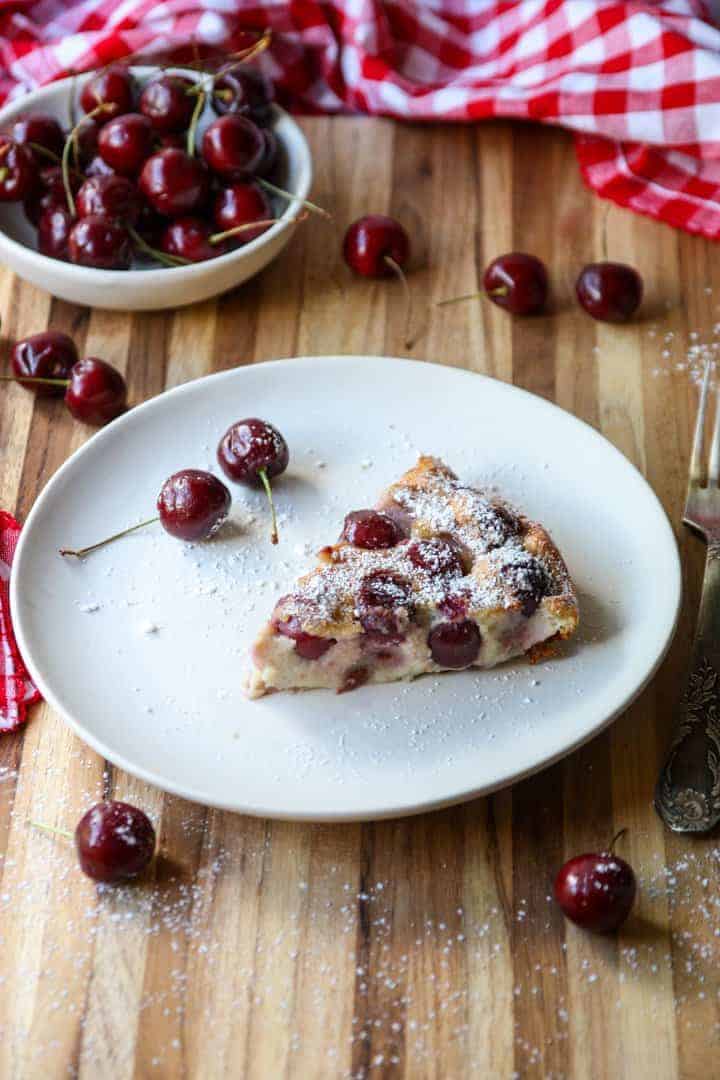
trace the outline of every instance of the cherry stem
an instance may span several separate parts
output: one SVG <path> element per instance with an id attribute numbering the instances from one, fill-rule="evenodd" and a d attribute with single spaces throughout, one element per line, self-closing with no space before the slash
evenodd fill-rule
<path id="1" fill-rule="evenodd" d="M 61 157 L 47 148 L 35 142 L 27 143 L 33 151 L 51 160 L 57 164 L 61 162 Z"/>
<path id="2" fill-rule="evenodd" d="M 21 376 L 4 374 L 0 374 L 0 381 L 7 381 L 25 383 L 27 382 L 67 387 L 70 383 L 70 379 L 34 376 Z"/>
<path id="3" fill-rule="evenodd" d="M 262 483 L 268 498 L 271 512 L 272 525 L 271 530 L 271 543 L 276 546 L 279 541 L 276 513 L 274 503 L 270 482 L 265 468 L 261 468 L 257 473 Z"/>
<path id="4" fill-rule="evenodd" d="M 2 166 L 4 167 L 0 167 L 0 182 L 4 182 L 8 175 L 9 171 L 8 167 Z"/>
<path id="5" fill-rule="evenodd" d="M 444 306 L 472 299 L 482 298 L 484 294 L 481 292 L 473 292 L 475 293 L 465 294 L 460 296 L 444 299 L 436 302 L 436 306 Z"/>
<path id="6" fill-rule="evenodd" d="M 81 559 L 91 552 L 103 547 L 119 539 L 157 522 L 160 520 L 159 516 L 155 516 L 123 530 L 109 537 L 91 545 L 78 549 L 60 549 L 59 553 L 64 556 L 70 556 Z"/>
<path id="7" fill-rule="evenodd" d="M 406 309 L 404 335 L 405 339 L 404 344 L 407 349 L 412 348 L 414 342 L 411 336 L 410 331 L 412 312 L 412 296 L 406 276 L 400 266 L 392 257 L 385 255 L 384 261 L 398 279 L 402 285 L 405 297 L 405 305 Z"/>
<path id="8" fill-rule="evenodd" d="M 214 245 L 234 236 L 253 229 L 263 227 L 268 227 L 277 224 L 277 219 L 266 219 L 242 224 L 225 231 L 214 234 L 209 237 L 209 242 Z"/>
<path id="9" fill-rule="evenodd" d="M 206 98 L 205 89 L 200 89 L 197 96 L 187 134 L 186 150 L 188 155 L 192 157 L 195 155 L 195 149 L 196 135 L 200 117 L 205 105 Z"/>
<path id="10" fill-rule="evenodd" d="M 69 831 L 61 829 L 42 823 L 28 820 L 27 824 L 31 827 L 47 833 L 51 835 L 55 835 L 60 836 L 70 841 L 73 841 L 73 835 Z"/>
<path id="11" fill-rule="evenodd" d="M 617 842 L 622 836 L 628 832 L 627 827 L 623 827 L 615 834 L 610 843 L 608 847 L 608 852 L 611 854 L 615 854 L 614 849 Z"/>
<path id="12" fill-rule="evenodd" d="M 300 203 L 313 212 L 323 217 L 327 220 L 332 221 L 332 216 L 329 212 L 308 200 L 302 198 L 276 186 L 264 178 L 258 177 L 254 177 L 255 181 L 262 187 L 279 196 L 291 202 L 295 201 Z"/>
<path id="13" fill-rule="evenodd" d="M 70 183 L 70 154 L 71 148 L 77 158 L 77 136 L 82 125 L 91 120 L 96 116 L 111 109 L 112 105 L 105 103 L 99 105 L 84 116 L 72 129 L 66 138 L 61 159 L 62 178 L 69 212 L 74 217 L 76 213 L 76 207 Z"/>
<path id="14" fill-rule="evenodd" d="M 180 256 L 171 255 L 160 251 L 149 245 L 133 227 L 127 226 L 128 231 L 136 246 L 142 251 L 157 261 L 169 267 L 177 267 L 190 265 L 190 261 Z"/>

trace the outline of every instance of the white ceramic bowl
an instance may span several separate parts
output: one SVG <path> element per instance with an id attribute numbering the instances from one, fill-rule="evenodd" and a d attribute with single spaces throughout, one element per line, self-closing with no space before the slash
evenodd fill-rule
<path id="1" fill-rule="evenodd" d="M 0 203 L 0 261 L 22 277 L 58 297 L 77 304 L 119 310 L 151 310 L 173 308 L 204 300 L 237 286 L 259 272 L 283 250 L 293 233 L 302 205 L 299 201 L 289 202 L 273 199 L 278 222 L 255 240 L 218 258 L 184 267 L 141 268 L 124 271 L 112 271 L 81 267 L 44 256 L 36 250 L 35 228 L 27 221 L 21 203 Z M 312 164 L 308 144 L 300 128 L 286 112 L 275 106 L 276 118 L 274 128 L 279 144 L 278 184 L 300 198 L 307 198 L 312 180 Z M 67 125 L 71 95 L 78 94 L 93 72 L 73 79 L 64 79 L 28 94 L 0 110 L 0 130 L 8 130 L 19 116 L 37 111 L 50 113 Z M 144 81 L 158 70 L 151 66 L 136 66 L 129 70 Z M 215 115 L 208 106 L 200 121 L 200 132 L 210 123 Z M 195 79 L 198 73 L 179 68 L 171 69 Z"/>

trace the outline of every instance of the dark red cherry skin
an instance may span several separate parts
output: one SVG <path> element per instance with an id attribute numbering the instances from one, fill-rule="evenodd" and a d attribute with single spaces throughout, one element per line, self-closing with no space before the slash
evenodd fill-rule
<path id="1" fill-rule="evenodd" d="M 64 387 L 31 382 L 22 382 L 22 376 L 62 379 L 69 379 L 71 369 L 78 359 L 77 349 L 72 339 L 62 332 L 49 330 L 18 340 L 12 349 L 11 358 L 12 371 L 21 383 L 39 396 L 61 396 L 66 392 Z"/>
<path id="2" fill-rule="evenodd" d="M 273 218 L 273 211 L 269 200 L 263 191 L 256 184 L 249 182 L 237 182 L 220 189 L 214 201 L 213 212 L 214 221 L 218 232 L 223 232 L 256 221 L 266 221 Z M 260 235 L 271 226 L 261 226 L 256 229 L 247 229 L 230 240 L 234 244 L 246 244 Z"/>
<path id="3" fill-rule="evenodd" d="M 133 112 L 135 87 L 133 78 L 125 68 L 119 65 L 112 65 L 99 72 L 84 85 L 80 98 L 80 103 L 84 113 L 89 113 L 100 105 L 105 105 L 106 109 L 98 115 L 99 122 L 103 124 L 120 115 Z"/>
<path id="4" fill-rule="evenodd" d="M 37 242 L 40 253 L 52 258 L 67 261 L 69 257 L 68 247 L 70 234 L 74 224 L 75 220 L 67 209 L 57 205 L 47 209 L 42 212 L 38 222 Z"/>
<path id="5" fill-rule="evenodd" d="M 275 133 L 269 128 L 261 129 L 265 145 L 263 157 L 257 170 L 257 175 L 261 177 L 267 177 L 271 175 L 277 163 L 279 152 L 279 144 Z"/>
<path id="6" fill-rule="evenodd" d="M 410 246 L 409 236 L 401 224 L 394 219 L 383 215 L 365 215 L 349 226 L 345 234 L 343 246 L 343 256 L 348 266 L 356 273 L 362 276 L 376 278 L 392 276 L 393 271 L 385 259 L 391 258 L 401 268 L 409 258 Z"/>
<path id="7" fill-rule="evenodd" d="M 265 143 L 261 130 L 247 117 L 232 114 L 228 114 L 217 119 L 205 130 L 202 141 L 202 154 L 209 168 L 217 175 L 227 180 L 243 180 L 255 174 L 262 163 L 265 152 Z"/>
<path id="8" fill-rule="evenodd" d="M 274 97 L 274 89 L 271 81 L 256 69 L 245 67 L 227 73 L 215 82 L 212 100 L 212 105 L 216 112 L 222 115 L 229 113 L 247 116 L 258 124 L 266 124 L 271 120 Z"/>
<path id="9" fill-rule="evenodd" d="M 127 390 L 124 378 L 114 367 L 97 358 L 87 358 L 77 362 L 72 368 L 70 374 L 70 383 L 65 392 L 65 403 L 72 415 L 80 421 L 95 426 L 100 426 L 112 420 L 125 411 L 127 404 Z"/>
<path id="10" fill-rule="evenodd" d="M 168 223 L 161 236 L 159 246 L 162 251 L 169 255 L 178 256 L 193 262 L 205 261 L 222 254 L 228 249 L 222 243 L 210 244 L 211 228 L 203 218 L 187 216 Z"/>
<path id="11" fill-rule="evenodd" d="M 132 258 L 132 245 L 126 227 L 118 222 L 96 215 L 92 215 L 80 219 L 72 226 L 68 240 L 68 253 L 70 261 L 81 266 L 112 270 L 122 270 L 129 269 Z"/>
<path id="12" fill-rule="evenodd" d="M 154 149 L 154 133 L 152 124 L 148 118 L 138 113 L 130 113 L 112 119 L 101 128 L 98 140 L 99 154 L 106 163 L 117 172 L 127 176 L 136 176 Z"/>
<path id="13" fill-rule="evenodd" d="M 305 632 L 301 630 L 299 621 L 294 615 L 288 618 L 274 623 L 275 632 L 289 638 L 295 642 L 295 652 L 304 659 L 311 660 L 318 660 L 336 643 L 336 639 L 322 637 Z"/>
<path id="14" fill-rule="evenodd" d="M 10 202 L 22 200 L 32 192 L 37 180 L 37 168 L 32 151 L 26 146 L 16 142 L 5 135 L 0 135 L 0 202 Z"/>
<path id="15" fill-rule="evenodd" d="M 536 611 L 548 588 L 548 576 L 542 564 L 533 556 L 528 553 L 501 565 L 499 569 L 499 577 L 509 588 L 515 601 L 520 603 L 523 615 L 528 618 Z"/>
<path id="16" fill-rule="evenodd" d="M 34 113 L 18 119 L 13 126 L 12 133 L 15 143 L 27 145 L 31 151 L 38 166 L 42 167 L 47 165 L 49 159 L 44 155 L 33 150 L 32 144 L 39 146 L 59 158 L 62 154 L 65 138 L 63 130 L 57 119 L 49 113 Z"/>
<path id="17" fill-rule="evenodd" d="M 132 805 L 118 801 L 107 801 L 95 805 L 80 819 L 75 831 L 75 843 L 81 870 L 95 881 L 112 884 L 130 880 L 139 876 L 152 860 L 156 845 L 156 836 L 154 827 L 145 813 Z"/>
<path id="18" fill-rule="evenodd" d="M 581 271 L 576 283 L 576 295 L 581 306 L 594 318 L 601 321 L 620 323 L 628 321 L 634 314 L 641 303 L 643 292 L 643 285 L 641 277 L 635 269 L 627 265 L 610 262 L 588 264 Z"/>
<path id="19" fill-rule="evenodd" d="M 407 557 L 414 566 L 434 576 L 459 576 L 464 574 L 463 560 L 457 547 L 451 540 L 435 539 L 419 540 L 412 543 L 407 550 Z"/>
<path id="20" fill-rule="evenodd" d="M 162 134 L 183 132 L 190 123 L 196 100 L 195 96 L 188 92 L 195 84 L 188 78 L 180 75 L 168 74 L 154 79 L 145 86 L 140 97 L 139 108 L 140 112 L 149 119 L 155 131 Z"/>
<path id="21" fill-rule="evenodd" d="M 413 610 L 412 595 L 409 583 L 401 576 L 386 570 L 377 570 L 365 576 L 361 583 L 356 604 L 358 618 L 365 632 L 385 638 L 392 637 L 401 639 Z"/>
<path id="22" fill-rule="evenodd" d="M 141 192 L 156 212 L 167 217 L 180 217 L 192 213 L 205 202 L 209 189 L 209 180 L 207 171 L 202 162 L 181 150 L 170 148 L 162 150 L 148 158 L 141 171 L 139 183 Z"/>
<path id="23" fill-rule="evenodd" d="M 80 165 L 86 166 L 98 156 L 98 145 L 100 125 L 92 119 L 85 119 L 78 128 L 75 134 L 74 139 L 77 150 L 77 158 Z"/>
<path id="24" fill-rule="evenodd" d="M 285 471 L 289 462 L 289 451 L 284 438 L 272 424 L 257 418 L 248 418 L 237 422 L 230 426 L 220 441 L 217 454 L 219 464 L 228 477 L 236 481 L 257 486 L 261 484 L 259 475 L 264 469 L 269 480 Z"/>
<path id="25" fill-rule="evenodd" d="M 114 169 L 105 162 L 99 154 L 95 154 L 84 168 L 84 173 L 87 178 L 99 176 L 110 176 L 117 175 Z"/>
<path id="26" fill-rule="evenodd" d="M 141 207 L 140 195 L 135 185 L 123 176 L 113 174 L 108 176 L 94 176 L 85 181 L 76 195 L 76 211 L 79 218 L 95 215 L 133 225 L 137 223 Z"/>
<path id="27" fill-rule="evenodd" d="M 157 498 L 157 508 L 162 526 L 172 536 L 187 541 L 207 540 L 218 530 L 227 518 L 231 503 L 231 495 L 225 484 L 211 473 L 195 469 L 184 469 L 174 474 L 165 481 Z"/>
<path id="28" fill-rule="evenodd" d="M 500 256 L 491 262 L 486 269 L 483 278 L 483 287 L 489 299 L 498 306 L 515 315 L 533 315 L 541 313 L 545 308 L 548 292 L 548 277 L 544 264 L 535 256 L 519 252 L 514 252 Z"/>
<path id="29" fill-rule="evenodd" d="M 135 227 L 138 234 L 153 248 L 159 248 L 162 235 L 167 225 L 167 219 L 156 213 L 145 201 L 141 201 L 141 207 L 139 217 Z M 143 252 L 137 251 L 137 255 L 142 257 Z"/>
<path id="30" fill-rule="evenodd" d="M 341 539 L 357 547 L 365 549 L 384 549 L 396 546 L 404 537 L 404 533 L 396 521 L 383 512 L 371 509 L 365 509 L 351 512 L 346 515 L 341 535 Z"/>
<path id="31" fill-rule="evenodd" d="M 479 629 L 471 619 L 437 624 L 429 633 L 428 642 L 432 658 L 440 666 L 452 669 L 463 669 L 473 664 L 479 655 L 482 639 Z"/>
<path id="32" fill-rule="evenodd" d="M 42 168 L 39 173 L 39 184 L 25 199 L 23 205 L 26 216 L 31 223 L 37 226 L 41 216 L 47 210 L 56 208 L 67 209 L 67 198 L 63 181 L 61 168 L 56 166 Z M 79 186 L 78 177 L 73 173 L 69 176 L 71 189 L 76 192 Z"/>
<path id="33" fill-rule="evenodd" d="M 567 861 L 558 872 L 554 885 L 554 896 L 566 917 L 585 930 L 601 933 L 613 932 L 625 921 L 632 907 L 636 893 L 636 880 L 634 872 L 628 863 L 611 852 L 581 854 Z"/>

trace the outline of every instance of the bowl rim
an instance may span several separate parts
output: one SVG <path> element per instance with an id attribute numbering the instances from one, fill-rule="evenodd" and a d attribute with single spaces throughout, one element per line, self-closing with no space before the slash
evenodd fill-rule
<path id="1" fill-rule="evenodd" d="M 161 278 L 166 283 L 168 271 L 172 271 L 176 282 L 186 281 L 206 275 L 211 268 L 219 268 L 242 262 L 244 258 L 253 254 L 294 224 L 302 211 L 302 199 L 307 199 L 312 181 L 312 159 L 308 142 L 301 128 L 294 118 L 277 104 L 272 104 L 276 127 L 285 128 L 292 141 L 292 145 L 278 133 L 287 154 L 294 157 L 300 169 L 293 201 L 289 201 L 276 223 L 254 240 L 225 254 L 185 266 L 142 269 L 112 270 L 82 266 L 50 257 L 10 236 L 0 227 L 0 255 L 6 250 L 34 263 L 40 271 L 69 273 L 95 286 L 126 283 L 135 286 L 142 282 L 151 284 Z M 95 69 L 48 83 L 6 103 L 0 110 L 0 131 L 62 89 L 72 94 L 96 73 Z M 126 65 L 132 74 L 143 77 L 165 71 L 186 75 L 196 81 L 200 78 L 197 71 L 177 65 L 162 66 L 146 64 L 142 65 Z M 20 202 L 4 204 L 21 207 Z"/>

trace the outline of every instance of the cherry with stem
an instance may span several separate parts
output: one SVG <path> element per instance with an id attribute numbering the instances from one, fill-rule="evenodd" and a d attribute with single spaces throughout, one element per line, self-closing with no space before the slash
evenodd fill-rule
<path id="1" fill-rule="evenodd" d="M 62 176 L 69 212 L 74 216 L 76 212 L 75 202 L 70 179 L 70 157 L 71 149 L 77 156 L 77 138 L 80 130 L 87 122 L 92 121 L 96 116 L 113 109 L 110 104 L 100 104 L 84 116 L 71 130 L 66 138 L 61 159 Z"/>

